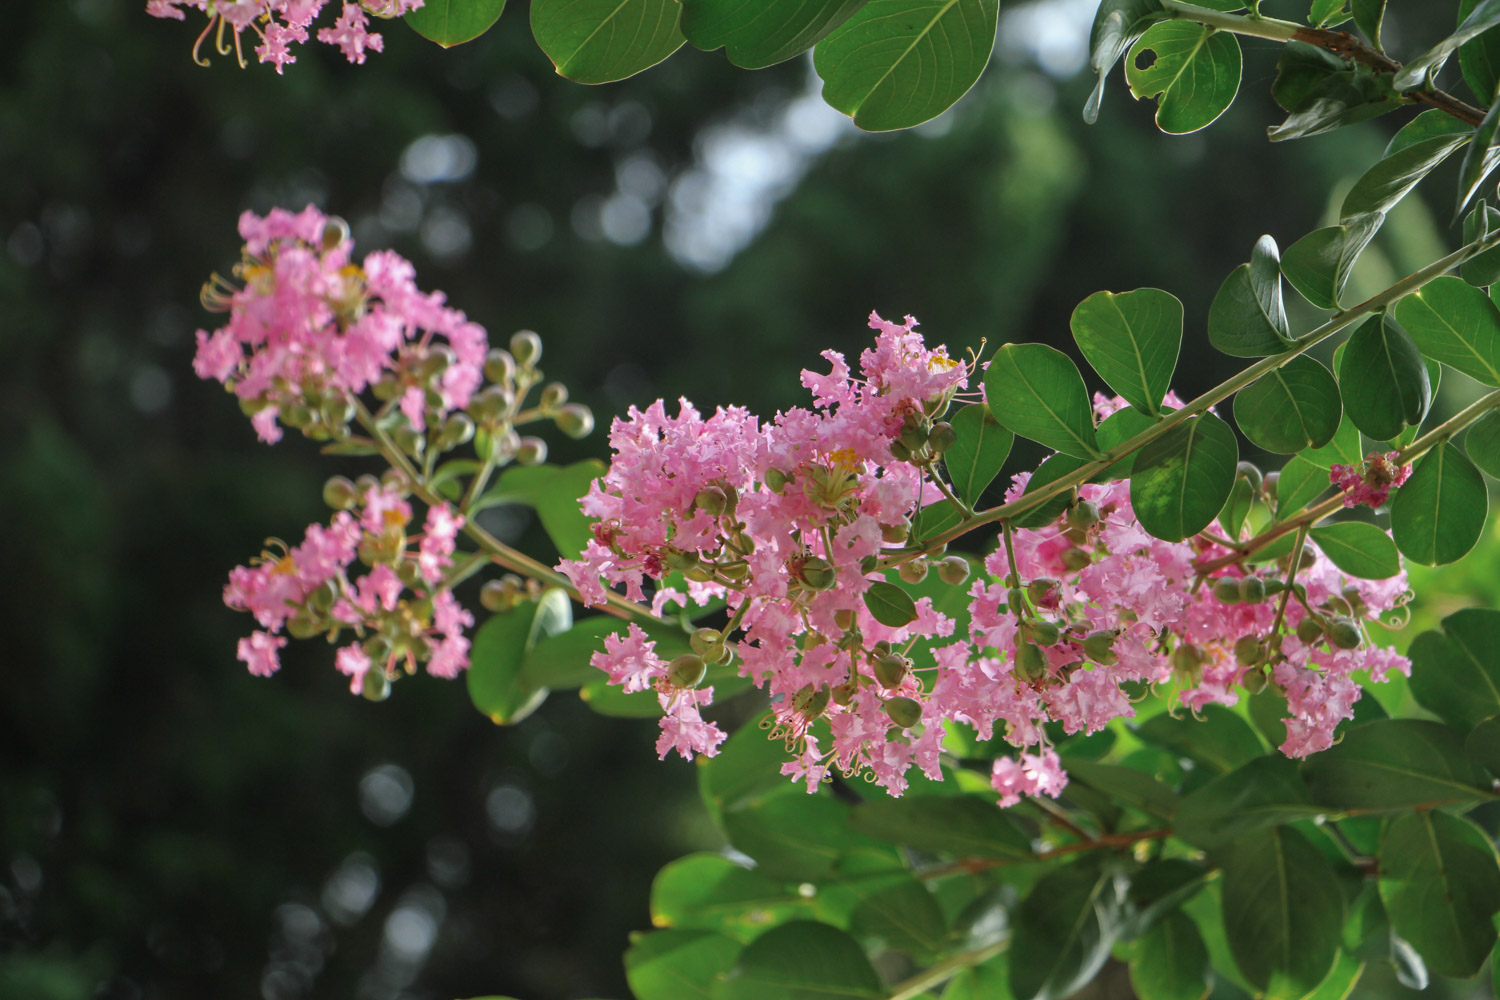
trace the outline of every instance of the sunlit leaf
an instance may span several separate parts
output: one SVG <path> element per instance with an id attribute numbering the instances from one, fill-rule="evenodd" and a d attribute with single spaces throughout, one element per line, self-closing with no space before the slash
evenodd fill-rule
<path id="1" fill-rule="evenodd" d="M 1346 521 L 1314 527 L 1309 532 L 1310 537 L 1333 563 L 1348 576 L 1364 579 L 1388 579 L 1400 572 L 1400 559 L 1396 545 L 1387 533 L 1372 523 L 1356 521 Z"/>
<path id="2" fill-rule="evenodd" d="M 1136 459 L 1130 482 L 1131 505 L 1143 528 L 1156 537 L 1167 541 L 1182 541 L 1212 523 L 1233 488 L 1239 448 L 1231 427 L 1212 414 L 1206 413 L 1183 421 L 1141 450 Z"/>
<path id="3" fill-rule="evenodd" d="M 426 0 L 423 6 L 404 16 L 405 23 L 419 34 L 446 48 L 469 41 L 483 34 L 497 21 L 504 9 L 506 0 Z"/>
<path id="4" fill-rule="evenodd" d="M 549 589 L 536 601 L 526 601 L 509 611 L 492 617 L 475 633 L 466 677 L 469 694 L 476 708 L 497 723 L 509 725 L 521 721 L 538 707 L 547 695 L 547 688 L 536 685 L 523 675 L 521 668 L 526 654 L 540 639 L 566 630 L 572 623 L 571 601 L 561 589 Z"/>
<path id="5" fill-rule="evenodd" d="M 681 28 L 688 41 L 698 48 L 709 51 L 723 47 L 729 60 L 742 68 L 759 69 L 784 61 L 808 49 L 862 7 L 867 0 L 682 0 Z"/>
<path id="6" fill-rule="evenodd" d="M 1150 27 L 1135 43 L 1126 58 L 1126 78 L 1135 98 L 1157 98 L 1156 124 L 1166 133 L 1181 134 L 1197 131 L 1212 123 L 1232 104 L 1239 88 L 1242 60 L 1238 41 L 1232 33 L 1215 31 L 1186 19 L 1161 22 Z"/>
<path id="7" fill-rule="evenodd" d="M 1500 908 L 1500 868 L 1489 835 L 1466 819 L 1435 810 L 1407 813 L 1391 820 L 1383 835 L 1380 852 L 1380 893 L 1394 930 L 1417 950 L 1428 969 L 1443 975 L 1466 978 L 1477 974 L 1497 940 L 1492 918 Z"/>
<path id="8" fill-rule="evenodd" d="M 1327 368 L 1314 359 L 1299 355 L 1263 376 L 1236 394 L 1233 410 L 1238 427 L 1252 443 L 1269 452 L 1286 454 L 1323 446 L 1333 439 L 1343 413 L 1338 384 Z"/>
<path id="9" fill-rule="evenodd" d="M 1207 326 L 1209 339 L 1215 348 L 1234 357 L 1256 357 L 1279 353 L 1291 346 L 1289 330 L 1283 303 L 1278 248 L 1269 235 L 1261 237 L 1254 247 L 1250 263 L 1238 266 L 1221 286 L 1210 307 Z"/>
<path id="10" fill-rule="evenodd" d="M 531 24 L 534 37 L 559 74 L 578 83 L 599 84 L 624 79 L 657 64 L 677 50 L 685 41 L 678 26 L 681 10 L 678 0 L 531 0 Z"/>
<path id="11" fill-rule="evenodd" d="M 1488 511 L 1488 492 L 1481 473 L 1456 445 L 1445 441 L 1417 461 L 1406 484 L 1397 490 L 1391 505 L 1392 532 L 1396 545 L 1406 557 L 1423 565 L 1440 565 L 1455 561 L 1471 550 L 1482 534 Z"/>
<path id="12" fill-rule="evenodd" d="M 1066 454 L 1081 458 L 1099 458 L 1091 400 L 1076 366 L 1065 354 L 1044 344 L 1004 344 L 996 353 L 984 377 L 986 396 L 991 412 L 999 423 L 1013 432 Z"/>
<path id="13" fill-rule="evenodd" d="M 1446 275 L 1439 277 L 1400 301 L 1395 308 L 1396 317 L 1424 356 L 1447 365 L 1491 386 L 1500 386 L 1500 312 L 1485 293 L 1457 276 Z"/>
<path id="14" fill-rule="evenodd" d="M 1075 308 L 1071 318 L 1071 330 L 1082 354 L 1112 389 L 1140 412 L 1158 416 L 1162 400 L 1170 387 L 1182 340 L 1183 312 L 1181 301 L 1168 293 L 1151 287 L 1122 293 L 1102 291 L 1089 296 Z"/>

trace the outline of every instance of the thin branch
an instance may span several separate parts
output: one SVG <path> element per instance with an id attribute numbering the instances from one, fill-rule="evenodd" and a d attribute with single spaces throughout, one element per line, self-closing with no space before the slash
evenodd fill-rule
<path id="1" fill-rule="evenodd" d="M 1010 940 L 1006 938 L 989 946 L 955 954 L 897 985 L 888 1000 L 910 1000 L 921 995 L 931 988 L 940 985 L 967 968 L 981 964 L 1006 950 Z"/>

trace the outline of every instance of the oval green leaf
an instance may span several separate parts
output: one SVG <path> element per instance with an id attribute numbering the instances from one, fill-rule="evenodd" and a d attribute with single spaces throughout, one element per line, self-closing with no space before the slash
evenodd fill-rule
<path id="1" fill-rule="evenodd" d="M 718 854 L 696 853 L 671 862 L 658 873 L 652 883 L 650 905 L 652 925 L 659 928 L 712 930 L 745 942 L 761 933 L 768 922 L 783 922 L 808 909 L 809 901 L 784 884 L 768 878 L 760 872 L 746 868 Z"/>
<path id="2" fill-rule="evenodd" d="M 759 69 L 781 62 L 805 51 L 845 21 L 865 4 L 867 0 L 682 0 L 681 28 L 688 41 L 700 50 L 711 51 L 723 47 L 730 62 L 742 68 Z"/>
<path id="3" fill-rule="evenodd" d="M 1349 420 L 1346 413 L 1341 419 L 1333 438 L 1322 448 L 1304 450 L 1297 456 L 1324 470 L 1329 470 L 1333 464 L 1357 465 L 1364 459 L 1359 431 Z"/>
<path id="4" fill-rule="evenodd" d="M 1407 558 L 1427 566 L 1447 564 L 1460 558 L 1472 549 L 1482 534 L 1488 511 L 1488 492 L 1482 474 L 1455 444 L 1445 442 L 1417 461 L 1406 484 L 1397 490 L 1391 505 L 1392 532 L 1396 545 Z"/>
<path id="5" fill-rule="evenodd" d="M 472 506 L 470 514 L 504 504 L 520 504 L 533 508 L 561 557 L 576 558 L 593 536 L 590 518 L 582 513 L 580 501 L 594 481 L 605 473 L 605 468 L 599 460 L 589 459 L 565 466 L 551 465 L 526 466 L 514 465 L 506 469 L 492 486 Z"/>
<path id="6" fill-rule="evenodd" d="M 1424 356 L 1447 365 L 1489 386 L 1500 386 L 1500 312 L 1483 291 L 1456 276 L 1444 275 L 1398 302 L 1395 311 L 1396 317 Z"/>
<path id="7" fill-rule="evenodd" d="M 713 990 L 713 1000 L 876 1000 L 884 995 L 881 981 L 857 941 L 844 932 L 826 924 L 809 921 L 794 921 L 771 929 L 743 949 L 733 966 Z"/>
<path id="8" fill-rule="evenodd" d="M 1500 646 L 1495 642 L 1500 633 L 1500 611 L 1486 608 L 1463 609 L 1443 619 L 1440 630 L 1427 631 L 1416 637 L 1409 648 L 1412 667 L 1410 686 L 1413 695 L 1421 705 L 1461 732 L 1470 730 L 1488 718 L 1500 714 Z"/>
<path id="9" fill-rule="evenodd" d="M 1184 796 L 1178 810 L 1174 825 L 1177 836 L 1198 847 L 1217 848 L 1264 828 L 1310 818 L 1326 811 L 1312 801 L 1295 763 L 1279 754 L 1259 756 Z"/>
<path id="10" fill-rule="evenodd" d="M 1474 286 L 1488 286 L 1500 280 L 1500 246 L 1492 248 L 1466 258 L 1460 265 L 1459 273 L 1463 280 Z M 1500 212 L 1482 199 L 1465 218 L 1463 230 L 1463 243 L 1470 243 L 1500 231 Z"/>
<path id="11" fill-rule="evenodd" d="M 1221 286 L 1210 307 L 1207 324 L 1208 338 L 1215 348 L 1234 357 L 1258 357 L 1278 353 L 1291 347 L 1282 294 L 1279 252 L 1274 239 L 1267 235 L 1261 237 L 1253 249 L 1250 262 L 1237 267 Z"/>
<path id="12" fill-rule="evenodd" d="M 1419 140 L 1390 153 L 1363 174 L 1346 196 L 1341 208 L 1341 222 L 1370 213 L 1388 213 L 1406 194 L 1468 139 L 1468 134 L 1439 135 Z"/>
<path id="13" fill-rule="evenodd" d="M 1251 442 L 1267 452 L 1287 454 L 1324 446 L 1333 438 L 1342 416 L 1339 388 L 1331 372 L 1319 362 L 1305 356 L 1298 356 L 1263 376 L 1236 394 L 1233 409 L 1236 423 Z"/>
<path id="14" fill-rule="evenodd" d="M 1144 31 L 1165 14 L 1160 0 L 1102 0 L 1096 12 L 1090 35 L 1090 66 L 1096 74 L 1096 83 L 1085 105 L 1083 116 L 1086 123 L 1092 124 L 1096 122 L 1107 78 L 1121 57 Z"/>
<path id="15" fill-rule="evenodd" d="M 1310 302 L 1320 308 L 1336 310 L 1340 308 L 1340 299 L 1356 261 L 1380 228 L 1385 218 L 1380 212 L 1350 218 L 1345 224 L 1319 229 L 1301 238 L 1287 249 L 1281 260 L 1282 275 Z"/>
<path id="16" fill-rule="evenodd" d="M 1465 748 L 1470 757 L 1485 767 L 1493 774 L 1500 775 L 1500 714 L 1484 720 L 1471 731 L 1465 741 Z"/>
<path id="17" fill-rule="evenodd" d="M 1130 982 L 1138 1000 L 1201 1000 L 1209 993 L 1212 977 L 1207 950 L 1194 922 L 1180 911 L 1174 911 L 1157 923 L 1142 941 L 1137 957 L 1129 963 Z"/>
<path id="18" fill-rule="evenodd" d="M 1221 705 L 1208 704 L 1196 716 L 1186 715 L 1178 717 L 1166 712 L 1159 713 L 1134 727 L 1134 732 L 1142 741 L 1172 752 L 1175 756 L 1186 757 L 1216 774 L 1225 774 L 1264 754 L 1264 747 L 1250 725 L 1243 717 Z"/>
<path id="19" fill-rule="evenodd" d="M 1368 522 L 1348 521 L 1313 527 L 1309 533 L 1312 539 L 1329 559 L 1346 575 L 1362 579 L 1387 579 L 1396 575 L 1400 570 L 1400 557 L 1395 543 L 1385 531 Z"/>
<path id="20" fill-rule="evenodd" d="M 532 0 L 530 25 L 537 42 L 561 76 L 582 84 L 600 84 L 624 79 L 658 64 L 678 49 L 685 41 L 679 29 L 680 5 L 677 0 Z"/>
<path id="21" fill-rule="evenodd" d="M 1464 440 L 1464 449 L 1468 458 L 1481 470 L 1491 476 L 1500 478 L 1500 412 L 1491 412 L 1470 427 Z"/>
<path id="22" fill-rule="evenodd" d="M 1172 20 L 1154 24 L 1134 43 L 1126 59 L 1126 80 L 1135 98 L 1157 98 L 1156 123 L 1161 130 L 1174 135 L 1197 131 L 1212 123 L 1233 103 L 1241 81 L 1242 59 L 1238 42 L 1232 33 L 1215 31 L 1188 20 Z"/>
<path id="23" fill-rule="evenodd" d="M 526 654 L 540 638 L 564 631 L 572 624 L 571 602 L 564 591 L 555 588 L 545 591 L 537 601 L 524 603 L 508 612 L 492 617 L 475 633 L 466 678 L 469 694 L 476 708 L 497 724 L 509 725 L 521 721 L 539 706 L 549 692 L 547 688 L 534 685 L 523 675 L 522 666 Z"/>
<path id="24" fill-rule="evenodd" d="M 1140 451 L 1133 466 L 1130 488 L 1132 506 L 1143 528 L 1155 537 L 1174 542 L 1188 538 L 1212 523 L 1232 490 L 1238 458 L 1237 440 L 1231 428 L 1212 413 L 1184 420 Z"/>
<path id="25" fill-rule="evenodd" d="M 956 856 L 1002 860 L 1030 860 L 1033 856 L 1030 840 L 994 803 L 993 796 L 954 795 L 950 796 L 907 796 L 897 799 L 886 797 L 872 798 L 853 808 L 851 823 L 853 829 L 883 842 L 904 846 L 923 852 L 952 854 Z"/>
<path id="26" fill-rule="evenodd" d="M 1016 1000 L 1062 1000 L 1092 980 L 1107 959 L 1119 926 L 1120 894 L 1114 876 L 1085 861 L 1057 869 L 1038 880 L 1018 910 L 1010 950 L 1010 986 Z"/>
<path id="27" fill-rule="evenodd" d="M 1347 729 L 1341 743 L 1308 758 L 1302 769 L 1314 801 L 1329 808 L 1362 812 L 1381 812 L 1492 799 L 1487 776 L 1466 756 L 1461 736 L 1441 723 L 1412 719 L 1374 721 Z"/>
<path id="28" fill-rule="evenodd" d="M 1121 293 L 1102 291 L 1089 296 L 1073 310 L 1070 329 L 1083 356 L 1113 390 L 1137 410 L 1155 416 L 1161 412 L 1161 401 L 1171 386 L 1183 335 L 1183 306 L 1175 296 L 1153 287 Z"/>
<path id="29" fill-rule="evenodd" d="M 958 438 L 943 456 L 944 465 L 955 493 L 972 507 L 977 503 L 983 492 L 998 475 L 1013 445 L 1014 435 L 1000 425 L 984 405 L 966 405 L 949 420 Z"/>
<path id="30" fill-rule="evenodd" d="M 740 942 L 710 930 L 663 930 L 636 936 L 624 956 L 625 975 L 633 995 L 639 1000 L 709 1000 L 715 983 L 723 973 L 732 967 L 741 948 Z"/>
<path id="31" fill-rule="evenodd" d="M 1431 382 L 1420 352 L 1405 332 L 1389 316 L 1377 315 L 1363 323 L 1343 346 L 1338 371 L 1345 410 L 1353 424 L 1368 437 L 1381 442 L 1395 438 L 1405 426 L 1421 424 L 1431 402 Z"/>
<path id="32" fill-rule="evenodd" d="M 894 628 L 900 628 L 916 620 L 918 611 L 912 598 L 902 587 L 883 581 L 877 581 L 871 585 L 864 595 L 866 607 L 879 623 Z"/>
<path id="33" fill-rule="evenodd" d="M 936 117 L 960 99 L 976 82 L 988 62 L 997 32 L 999 0 L 871 0 L 814 48 L 814 68 L 824 82 L 823 97 L 827 104 L 852 118 L 857 126 L 870 132 L 909 128 Z"/>
<path id="34" fill-rule="evenodd" d="M 423 6 L 405 15 L 404 20 L 417 33 L 445 48 L 451 47 L 474 39 L 486 32 L 500 18 L 507 0 L 427 0 Z"/>
<path id="35" fill-rule="evenodd" d="M 1092 407 L 1086 387 L 1075 364 L 1064 353 L 1044 344 L 1004 344 L 995 354 L 984 377 L 984 385 L 990 410 L 1000 424 L 1015 433 L 1065 454 L 1087 459 L 1099 457 Z"/>
<path id="36" fill-rule="evenodd" d="M 1394 931 L 1417 950 L 1429 970 L 1448 976 L 1466 978 L 1477 974 L 1497 940 L 1492 918 L 1500 909 L 1500 866 L 1488 834 L 1468 820 L 1433 809 L 1395 817 L 1386 828 L 1380 847 L 1380 894 Z"/>

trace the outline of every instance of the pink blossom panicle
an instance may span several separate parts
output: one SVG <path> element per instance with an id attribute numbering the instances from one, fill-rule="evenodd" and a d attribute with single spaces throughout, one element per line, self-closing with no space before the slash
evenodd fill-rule
<path id="1" fill-rule="evenodd" d="M 245 63 L 242 35 L 248 28 L 259 41 L 254 50 L 259 62 L 273 64 L 278 74 L 297 60 L 291 48 L 309 39 L 309 27 L 330 0 L 146 0 L 146 14 L 157 18 L 186 20 L 185 10 L 199 11 L 208 21 L 193 49 L 194 59 L 206 65 L 200 54 L 203 42 L 213 32 L 215 49 L 223 56 L 233 51 L 242 67 Z M 342 0 L 339 16 L 333 26 L 318 30 L 318 40 L 339 48 L 349 62 L 362 65 L 368 51 L 383 51 L 384 36 L 368 31 L 369 13 L 382 18 L 400 17 L 424 5 L 425 0 Z M 229 40 L 224 37 L 226 27 L 233 34 Z"/>
<path id="2" fill-rule="evenodd" d="M 1371 452 L 1363 463 L 1357 465 L 1333 464 L 1330 469 L 1330 480 L 1335 487 L 1344 492 L 1343 506 L 1351 507 L 1363 504 L 1377 509 L 1385 504 L 1391 491 L 1404 485 L 1411 473 L 1411 465 L 1400 465 L 1398 452 L 1383 453 Z"/>

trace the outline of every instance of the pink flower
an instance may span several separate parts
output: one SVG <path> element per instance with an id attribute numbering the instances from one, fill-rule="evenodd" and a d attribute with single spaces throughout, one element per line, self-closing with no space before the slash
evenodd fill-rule
<path id="1" fill-rule="evenodd" d="M 1411 465 L 1399 465 L 1399 452 L 1384 453 L 1371 452 L 1360 466 L 1333 464 L 1330 469 L 1330 479 L 1333 485 L 1344 492 L 1344 507 L 1352 507 L 1363 503 L 1376 509 L 1385 504 L 1391 490 L 1404 485 L 1411 473 Z"/>
<path id="2" fill-rule="evenodd" d="M 255 631 L 248 637 L 239 640 L 237 651 L 237 658 L 245 662 L 252 675 L 265 677 L 276 673 L 280 666 L 278 650 L 287 644 L 287 639 L 261 631 Z"/>
<path id="3" fill-rule="evenodd" d="M 350 63 L 363 64 L 366 50 L 378 52 L 383 50 L 383 36 L 367 32 L 368 19 L 357 4 L 346 2 L 333 28 L 320 29 L 317 36 L 320 41 L 338 46 Z"/>

